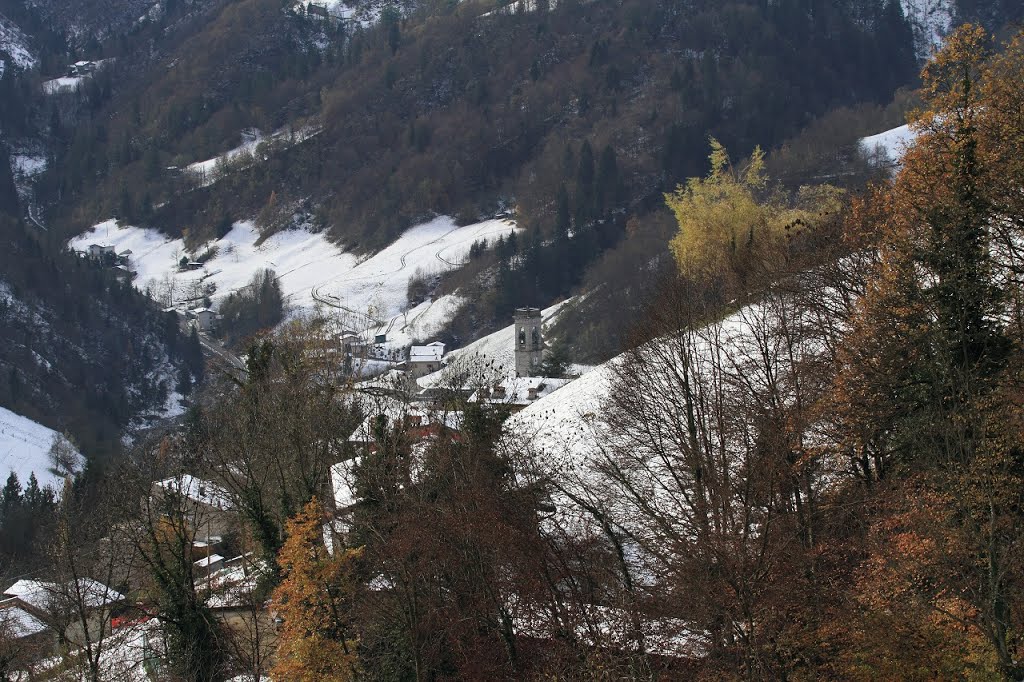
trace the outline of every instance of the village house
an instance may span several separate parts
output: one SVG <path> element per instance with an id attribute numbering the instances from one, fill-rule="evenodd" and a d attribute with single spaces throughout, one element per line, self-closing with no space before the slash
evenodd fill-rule
<path id="1" fill-rule="evenodd" d="M 215 311 L 209 308 L 203 307 L 189 310 L 188 317 L 193 320 L 195 325 L 201 332 L 208 333 L 215 330 L 219 319 L 219 314 Z"/>
<path id="2" fill-rule="evenodd" d="M 410 346 L 406 360 L 406 369 L 409 379 L 412 381 L 442 369 L 445 349 L 445 344 L 440 342 L 435 342 L 422 346 Z"/>
<path id="3" fill-rule="evenodd" d="M 0 601 L 0 649 L 7 649 L 0 652 L 0 656 L 11 661 L 13 668 L 23 668 L 35 661 L 50 655 L 55 651 L 57 643 L 55 632 L 23 606 L 17 598 L 10 597 Z"/>
<path id="4" fill-rule="evenodd" d="M 383 425 L 393 432 L 402 432 L 403 442 L 410 450 L 409 454 L 415 462 L 421 459 L 429 445 L 439 439 L 448 439 L 452 442 L 462 441 L 463 415 L 461 411 L 432 410 L 428 411 L 409 407 L 396 400 L 388 402 L 385 406 L 370 413 L 348 439 L 361 455 L 337 463 L 331 467 L 331 479 L 335 509 L 338 514 L 346 514 L 357 501 L 353 486 L 355 471 L 362 460 L 362 455 L 376 452 L 378 448 L 377 437 L 378 428 Z"/>
<path id="5" fill-rule="evenodd" d="M 70 65 L 69 68 L 68 75 L 73 77 L 80 76 L 85 76 L 92 75 L 96 70 L 97 62 L 93 61 L 88 61 L 82 60 Z"/>
<path id="6" fill-rule="evenodd" d="M 348 354 L 355 356 L 361 355 L 365 350 L 366 345 L 362 338 L 355 332 L 346 330 L 338 336 L 338 344 L 341 351 Z"/>
<path id="7" fill-rule="evenodd" d="M 88 247 L 88 255 L 92 258 L 99 260 L 108 256 L 116 258 L 116 253 L 114 245 L 98 244 L 90 244 Z"/>
<path id="8" fill-rule="evenodd" d="M 33 620 L 26 622 L 30 630 L 36 628 L 37 621 L 51 628 L 64 640 L 80 645 L 85 642 L 87 626 L 90 639 L 95 640 L 102 632 L 109 632 L 113 608 L 124 601 L 124 596 L 106 585 L 90 578 L 82 578 L 62 584 L 32 580 L 18 580 L 4 592 L 4 602 L 0 603 L 0 608 L 17 608 L 32 616 Z M 86 623 L 81 623 L 80 610 L 86 612 Z"/>
<path id="9" fill-rule="evenodd" d="M 187 474 L 155 482 L 152 487 L 153 504 L 159 505 L 162 498 L 167 495 L 180 496 L 186 503 L 189 522 L 195 530 L 197 538 L 209 545 L 214 545 L 224 536 L 235 529 L 238 523 L 233 504 L 227 492 L 214 483 Z"/>

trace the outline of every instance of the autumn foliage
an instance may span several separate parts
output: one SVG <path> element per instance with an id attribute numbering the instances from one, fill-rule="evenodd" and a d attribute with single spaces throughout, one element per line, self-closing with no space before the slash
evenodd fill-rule
<path id="1" fill-rule="evenodd" d="M 357 641 L 352 630 L 352 606 L 356 582 L 352 577 L 361 551 L 350 549 L 339 550 L 334 554 L 328 552 L 323 539 L 323 512 L 315 498 L 298 514 L 287 522 L 287 538 L 279 554 L 279 563 L 284 578 L 273 594 L 273 607 L 283 621 L 280 627 L 277 661 L 272 671 L 273 679 L 288 682 L 344 682 L 356 678 L 358 669 Z"/>

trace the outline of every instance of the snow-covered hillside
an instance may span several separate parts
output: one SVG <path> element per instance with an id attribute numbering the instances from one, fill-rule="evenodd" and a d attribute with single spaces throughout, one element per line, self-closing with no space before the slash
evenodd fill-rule
<path id="1" fill-rule="evenodd" d="M 643 451 L 656 443 L 664 451 L 683 451 L 687 446 L 686 428 L 679 430 L 680 382 L 684 353 L 691 388 L 695 391 L 698 411 L 709 405 L 741 406 L 746 394 L 773 395 L 784 403 L 793 400 L 792 369 L 826 352 L 813 333 L 787 346 L 786 336 L 778 333 L 778 324 L 799 325 L 813 318 L 794 301 L 779 297 L 752 304 L 702 328 L 654 340 L 635 350 L 642 363 L 633 366 L 629 353 L 620 355 L 513 415 L 504 425 L 504 439 L 511 453 L 530 452 L 539 477 L 558 481 L 563 492 L 554 496 L 561 525 L 583 534 L 592 530 L 590 516 L 577 501 L 586 498 L 612 511 L 620 504 L 607 490 L 605 457 L 612 453 L 629 453 L 633 457 L 658 456 Z M 646 424 L 637 424 L 635 434 L 622 433 L 621 425 L 611 426 L 615 396 L 613 392 L 622 367 L 629 366 L 629 396 L 625 398 L 638 415 L 644 415 Z M 742 458 L 743 438 L 750 437 L 749 424 L 719 433 L 714 420 L 705 421 L 706 437 Z M 657 481 L 657 465 L 652 465 L 651 504 L 672 504 L 675 491 Z M 622 522 L 628 525 L 629 509 L 618 509 Z"/>
<path id="2" fill-rule="evenodd" d="M 228 234 L 189 255 L 182 239 L 170 239 L 155 230 L 136 227 L 119 227 L 114 220 L 102 223 L 69 242 L 73 249 L 84 251 L 93 243 L 112 245 L 119 254 L 130 249 L 129 267 L 138 273 L 135 284 L 165 305 L 190 305 L 202 299 L 212 285 L 214 302 L 247 285 L 256 272 L 264 268 L 275 270 L 289 306 L 296 312 L 317 308 L 333 308 L 367 323 L 363 327 L 383 328 L 390 333 L 404 331 L 411 337 L 430 333 L 449 319 L 462 302 L 456 295 L 408 309 L 407 289 L 410 276 L 428 276 L 460 267 L 474 241 L 492 241 L 517 229 L 510 221 L 496 219 L 461 227 L 448 217 L 441 217 L 410 229 L 383 251 L 362 260 L 330 242 L 324 234 L 298 230 L 282 231 L 264 240 L 251 222 L 237 222 Z M 198 270 L 180 270 L 180 259 L 198 257 L 205 252 L 211 255 Z"/>
<path id="3" fill-rule="evenodd" d="M 898 164 L 907 148 L 912 145 L 917 135 L 907 124 L 887 131 L 863 138 L 859 142 L 861 149 L 878 164 Z"/>
<path id="4" fill-rule="evenodd" d="M 61 479 L 49 470 L 50 464 L 48 453 L 55 438 L 63 439 L 60 434 L 27 418 L 0 407 L 0 475 L 5 480 L 13 470 L 23 487 L 33 472 L 41 486 L 49 485 L 59 492 L 62 486 Z"/>
<path id="5" fill-rule="evenodd" d="M 294 130 L 289 126 L 279 130 L 268 136 L 264 136 L 259 130 L 250 130 L 242 133 L 242 144 L 213 158 L 189 164 L 185 170 L 197 180 L 200 186 L 209 186 L 233 170 L 244 168 L 265 159 L 277 148 L 283 148 L 306 141 L 319 133 L 321 128 L 312 126 Z"/>
<path id="6" fill-rule="evenodd" d="M 448 354 L 445 359 L 446 363 L 453 367 L 465 363 L 477 366 L 486 365 L 497 374 L 502 375 L 514 374 L 515 362 L 515 328 L 514 324 L 494 332 Z M 544 325 L 552 325 L 560 313 L 573 299 L 568 299 L 542 310 L 542 320 Z M 419 385 L 425 388 L 433 386 L 442 380 L 445 372 L 444 370 L 418 378 Z"/>
<path id="7" fill-rule="evenodd" d="M 5 17 L 0 14 L 0 76 L 2 76 L 9 60 L 19 69 L 30 69 L 36 65 L 37 60 L 28 46 L 28 40 L 22 31 Z"/>
<path id="8" fill-rule="evenodd" d="M 945 37 L 952 29 L 956 9 L 955 0 L 900 0 L 905 15 L 910 23 L 914 38 L 915 53 L 922 62 L 929 57 L 942 43 Z"/>

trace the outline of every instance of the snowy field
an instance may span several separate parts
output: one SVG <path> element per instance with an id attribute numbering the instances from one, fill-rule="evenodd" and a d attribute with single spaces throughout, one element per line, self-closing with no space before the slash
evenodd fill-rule
<path id="1" fill-rule="evenodd" d="M 238 146 L 218 156 L 188 165 L 185 170 L 198 179 L 200 186 L 208 186 L 214 183 L 234 167 L 243 167 L 257 162 L 272 146 L 279 145 L 289 146 L 303 142 L 319 133 L 321 129 L 316 127 L 307 127 L 296 131 L 289 127 L 285 127 L 266 137 L 258 130 L 243 132 L 243 142 Z"/>
<path id="2" fill-rule="evenodd" d="M 618 370 L 626 360 L 626 355 L 620 355 L 586 373 L 557 391 L 538 400 L 509 418 L 502 429 L 504 442 L 511 452 L 532 452 L 536 457 L 539 475 L 553 478 L 580 499 L 603 494 L 602 456 L 609 445 L 636 451 L 637 443 L 611 430 L 604 416 Z M 764 334 L 780 319 L 780 303 L 776 301 L 748 305 L 717 322 L 691 332 L 684 339 L 696 368 L 691 371 L 709 378 L 720 371 L 722 375 L 715 377 L 724 387 L 751 386 L 760 391 L 770 383 L 761 367 Z M 642 387 L 651 393 L 645 400 L 647 416 L 663 415 L 664 424 L 672 424 L 678 405 L 664 404 L 660 396 L 678 389 L 673 370 L 656 370 Z M 587 513 L 572 500 L 572 495 L 564 496 L 560 493 L 554 497 L 562 527 L 583 534 L 594 531 Z M 813 339 L 802 341 L 793 349 L 782 350 L 783 342 L 776 338 L 767 352 L 779 362 L 775 370 L 786 376 L 792 366 L 786 358 L 791 350 L 795 362 L 818 355 L 823 348 Z M 677 356 L 676 338 L 650 341 L 639 352 L 650 352 L 651 367 L 656 367 Z M 600 504 L 614 507 L 617 503 L 610 498 L 601 498 Z M 800 314 L 786 305 L 787 320 Z M 663 444 L 673 447 L 672 437 L 665 437 Z M 734 381 L 724 377 L 744 377 Z M 618 511 L 628 516 L 628 508 Z M 736 389 L 724 388 L 725 393 Z"/>
<path id="3" fill-rule="evenodd" d="M 327 305 L 366 315 L 380 324 L 385 324 L 406 311 L 408 280 L 414 276 L 429 276 L 460 268 L 467 257 L 472 244 L 481 240 L 489 243 L 516 230 L 514 223 L 499 218 L 461 227 L 456 226 L 452 218 L 443 216 L 412 228 L 385 249 L 345 271 L 324 279 L 312 289 L 311 294 L 314 299 Z"/>
<path id="4" fill-rule="evenodd" d="M 48 453 L 57 433 L 27 418 L 0 407 L 0 475 L 5 480 L 13 470 L 23 487 L 33 471 L 41 486 L 50 485 L 59 493 L 62 488 L 62 480 L 50 472 Z"/>
<path id="5" fill-rule="evenodd" d="M 931 54 L 942 46 L 945 36 L 952 30 L 954 17 L 956 9 L 954 0 L 901 0 L 902 9 L 910 25 L 913 34 L 916 53 L 919 59 L 927 59 Z"/>
<path id="6" fill-rule="evenodd" d="M 907 148 L 912 145 L 917 135 L 906 125 L 898 127 L 875 135 L 863 138 L 859 141 L 861 148 L 866 154 L 877 157 L 879 161 L 898 164 Z"/>
<path id="7" fill-rule="evenodd" d="M 374 25 L 379 19 L 385 3 L 364 3 L 342 0 L 299 0 L 292 7 L 297 11 L 304 11 L 307 6 L 311 5 L 323 8 L 334 18 L 359 24 L 365 28 Z"/>
<path id="8" fill-rule="evenodd" d="M 30 178 L 41 173 L 46 170 L 47 162 L 46 156 L 42 155 L 20 154 L 15 154 L 10 157 L 12 171 L 16 178 Z"/>
<path id="9" fill-rule="evenodd" d="M 85 76 L 76 76 L 72 77 L 61 77 L 43 82 L 42 87 L 43 93 L 47 95 L 53 95 L 63 93 L 69 93 L 77 91 L 88 77 Z"/>
<path id="10" fill-rule="evenodd" d="M 318 308 L 338 311 L 339 316 L 355 318 L 349 323 L 364 329 L 386 332 L 394 339 L 425 338 L 441 327 L 453 315 L 463 301 L 455 295 L 407 308 L 407 284 L 413 275 L 429 276 L 459 268 L 476 240 L 492 241 L 517 229 L 512 222 L 494 219 L 458 228 L 450 217 L 441 217 L 410 229 L 382 252 L 361 260 L 328 241 L 324 235 L 300 230 L 281 231 L 259 244 L 260 234 L 251 222 L 238 222 L 224 238 L 203 245 L 193 254 L 187 252 L 182 239 L 170 239 L 153 229 L 118 226 L 113 220 L 102 223 L 69 242 L 72 249 L 84 251 L 93 243 L 112 245 L 119 254 L 130 249 L 129 267 L 138 273 L 135 284 L 165 306 L 198 305 L 208 284 L 215 286 L 214 306 L 228 294 L 247 285 L 256 272 L 266 267 L 275 271 L 293 314 Z M 196 257 L 211 248 L 216 253 L 199 269 L 179 272 L 180 259 Z"/>

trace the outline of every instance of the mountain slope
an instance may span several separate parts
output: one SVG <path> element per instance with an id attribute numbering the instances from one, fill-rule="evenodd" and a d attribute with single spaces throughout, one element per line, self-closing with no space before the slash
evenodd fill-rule
<path id="1" fill-rule="evenodd" d="M 0 216 L 0 405 L 54 429 L 71 432 L 88 455 L 99 457 L 119 449 L 123 429 L 142 414 L 164 412 L 178 389 L 187 391 L 202 372 L 200 350 L 180 334 L 175 316 L 161 314 L 154 305 L 102 269 L 66 253 L 54 253 L 26 233 L 23 225 Z"/>

